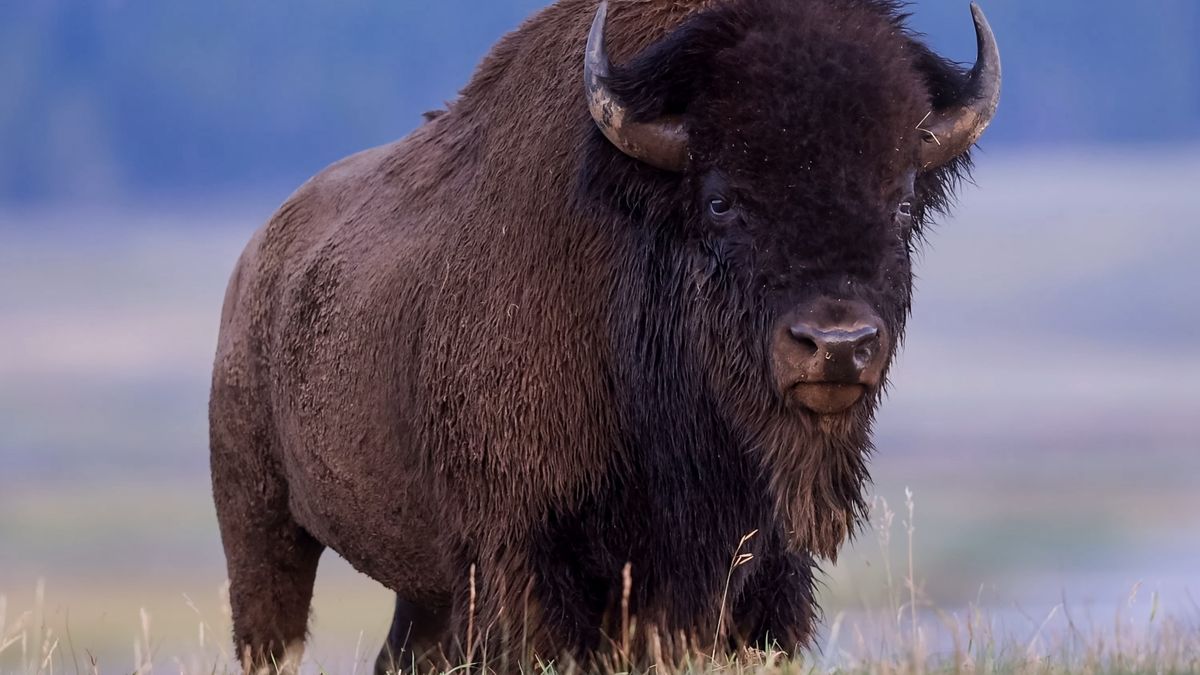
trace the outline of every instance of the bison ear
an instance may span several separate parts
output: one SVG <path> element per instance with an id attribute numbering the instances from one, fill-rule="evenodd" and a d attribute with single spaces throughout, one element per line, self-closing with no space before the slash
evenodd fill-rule
<path id="1" fill-rule="evenodd" d="M 637 122 L 646 122 L 685 115 L 690 103 L 709 80 L 710 66 L 714 54 L 736 43 L 742 32 L 735 15 L 728 11 L 708 10 L 691 15 L 675 29 L 624 64 L 612 64 L 602 82 L 609 94 L 619 102 L 630 119 Z"/>
<path id="2" fill-rule="evenodd" d="M 969 72 L 964 73 L 957 66 L 935 54 L 922 44 L 916 43 L 916 67 L 927 83 L 933 109 L 919 127 L 923 134 L 920 162 L 921 169 L 933 170 L 962 160 L 989 125 L 994 117 L 1000 100 L 1002 75 L 1000 55 L 995 36 L 987 19 L 979 5 L 972 2 L 971 10 L 975 26 L 978 52 L 976 62 Z"/>
<path id="3" fill-rule="evenodd" d="M 967 74 L 953 62 L 935 53 L 922 43 L 914 41 L 913 45 L 916 55 L 915 66 L 925 81 L 931 97 L 930 101 L 935 110 L 944 110 L 952 107 L 966 95 L 968 82 Z"/>
<path id="4" fill-rule="evenodd" d="M 913 41 L 916 55 L 915 66 L 926 82 L 933 111 L 942 111 L 951 109 L 968 94 L 969 80 L 966 73 L 953 62 L 933 52 L 926 45 Z M 932 211 L 945 212 L 953 198 L 953 192 L 961 177 L 970 173 L 972 162 L 969 147 L 954 157 L 937 166 L 927 166 L 924 154 L 926 138 L 920 138 L 922 150 L 918 163 L 921 173 L 917 180 L 919 194 L 923 194 L 920 201 L 925 202 Z M 926 175 L 937 177 L 927 180 Z M 927 124 L 920 124 L 923 129 Z"/>
<path id="5" fill-rule="evenodd" d="M 952 146 L 949 138 L 941 135 L 935 143 L 929 135 L 921 138 L 921 152 L 918 158 L 918 165 L 921 170 L 917 176 L 915 189 L 920 207 L 917 218 L 918 229 L 929 213 L 946 213 L 953 200 L 955 190 L 962 180 L 970 175 L 972 164 L 970 148 L 979 135 L 973 133 Z M 918 126 L 928 134 L 931 128 L 936 128 L 937 117 L 944 119 L 947 114 L 962 109 L 964 101 L 970 101 L 977 90 L 978 80 L 973 80 L 969 71 L 965 71 L 955 63 L 936 54 L 924 44 L 914 39 L 912 45 L 915 67 L 927 86 L 933 113 Z"/>

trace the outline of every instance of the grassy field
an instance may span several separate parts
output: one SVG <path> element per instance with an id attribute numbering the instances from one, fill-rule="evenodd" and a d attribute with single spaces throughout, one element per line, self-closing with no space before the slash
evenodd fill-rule
<path id="1" fill-rule="evenodd" d="M 1200 590 L 1200 450 L 1200 306 L 1194 257 L 1200 246 L 1200 153 L 1192 148 L 1171 152 L 987 158 L 953 220 L 940 225 L 922 259 L 914 317 L 877 427 L 876 492 L 901 506 L 908 486 L 916 493 L 915 592 L 908 590 L 907 510 L 895 518 L 891 555 L 881 553 L 879 534 L 868 530 L 827 574 L 821 596 L 828 614 L 815 653 L 789 670 L 908 672 L 922 670 L 1196 672 L 1198 610 L 1188 590 Z M 206 672 L 227 670 L 228 628 L 221 592 L 225 571 L 208 489 L 205 411 L 208 371 L 224 284 L 241 245 L 282 194 L 219 211 L 211 204 L 63 213 L 0 212 L 0 646 L 0 673 L 90 672 L 93 657 L 100 671 Z M 390 594 L 330 554 L 322 561 L 306 671 L 362 673 L 383 640 L 390 616 Z M 756 655 L 735 664 L 696 664 L 699 669 L 739 670 L 768 657 Z"/>
<path id="2" fill-rule="evenodd" d="M 1200 608 L 1190 597 L 1187 611 L 1167 610 L 1160 595 L 1135 584 L 1112 610 L 1101 615 L 1061 598 L 1044 615 L 1017 610 L 1001 611 L 976 602 L 956 611 L 943 611 L 930 602 L 916 562 L 918 547 L 914 500 L 910 494 L 898 515 L 883 498 L 875 501 L 868 537 L 876 547 L 874 579 L 849 579 L 853 583 L 875 585 L 883 600 L 855 607 L 835 599 L 814 649 L 799 655 L 753 650 L 732 654 L 694 654 L 688 661 L 653 663 L 653 671 L 671 673 L 783 674 L 848 673 L 918 674 L 927 673 L 1200 673 Z M 52 590 L 40 580 L 28 595 L 0 596 L 0 675 L 40 675 L 44 673 L 173 672 L 188 674 L 239 672 L 229 644 L 229 609 L 225 585 L 199 593 L 180 592 L 152 579 L 120 594 L 109 588 L 102 606 L 91 606 L 86 599 L 97 597 L 94 590 L 65 587 Z M 307 673 L 370 673 L 390 608 L 378 588 L 343 568 L 325 576 L 318 586 L 310 643 L 301 669 Z M 527 664 L 526 673 L 576 672 L 576 668 L 550 661 Z M 619 662 L 600 669 L 607 674 L 640 669 Z M 129 647 L 123 658 L 101 650 L 123 642 Z M 147 606 L 170 608 L 165 617 Z"/>

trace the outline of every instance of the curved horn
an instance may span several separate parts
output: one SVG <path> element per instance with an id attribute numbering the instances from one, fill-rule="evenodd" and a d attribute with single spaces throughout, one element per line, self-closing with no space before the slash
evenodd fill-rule
<path id="1" fill-rule="evenodd" d="M 966 151 L 979 139 L 994 117 L 1000 98 L 1002 76 L 1000 55 L 994 34 L 980 6 L 973 2 L 971 8 L 976 30 L 978 57 L 969 75 L 962 102 L 942 111 L 933 113 L 917 128 L 925 134 L 920 160 L 924 169 L 936 168 L 945 165 Z"/>
<path id="2" fill-rule="evenodd" d="M 638 122 L 630 119 L 630 111 L 606 85 L 605 80 L 609 75 L 611 66 L 605 44 L 605 29 L 607 13 L 607 0 L 602 0 L 594 18 L 587 42 L 584 75 L 588 104 L 594 121 L 610 142 L 627 155 L 657 168 L 679 173 L 686 168 L 688 160 L 688 139 L 683 123 L 679 118 L 671 116 L 648 122 Z"/>

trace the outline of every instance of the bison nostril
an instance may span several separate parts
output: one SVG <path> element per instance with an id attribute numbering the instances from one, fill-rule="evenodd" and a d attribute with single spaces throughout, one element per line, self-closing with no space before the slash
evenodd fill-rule
<path id="1" fill-rule="evenodd" d="M 795 342 L 801 349 L 805 356 L 814 356 L 821 350 L 822 344 L 818 340 L 821 333 L 804 324 L 797 324 L 789 327 L 789 332 Z"/>
<path id="2" fill-rule="evenodd" d="M 808 357 L 814 355 L 819 351 L 819 347 L 813 339 L 806 337 L 796 337 L 794 336 L 797 343 Z"/>
<path id="3" fill-rule="evenodd" d="M 859 345 L 854 352 L 855 365 L 861 369 L 865 369 L 871 362 L 875 354 L 877 341 L 873 341 Z"/>
<path id="4" fill-rule="evenodd" d="M 878 330 L 872 327 L 863 330 L 854 343 L 853 357 L 856 368 L 864 370 L 869 367 L 877 352 L 881 344 Z"/>

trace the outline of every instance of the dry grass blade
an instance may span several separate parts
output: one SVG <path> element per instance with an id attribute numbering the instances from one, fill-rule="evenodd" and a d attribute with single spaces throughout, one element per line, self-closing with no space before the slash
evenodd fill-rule
<path id="1" fill-rule="evenodd" d="M 751 554 L 742 554 L 741 552 L 746 543 L 758 534 L 758 530 L 754 530 L 741 538 L 734 552 L 725 582 L 718 611 L 718 618 L 716 632 L 713 639 L 712 659 L 715 663 L 717 652 L 717 648 L 723 635 L 729 589 L 734 571 L 738 568 L 750 562 L 755 557 Z"/>

